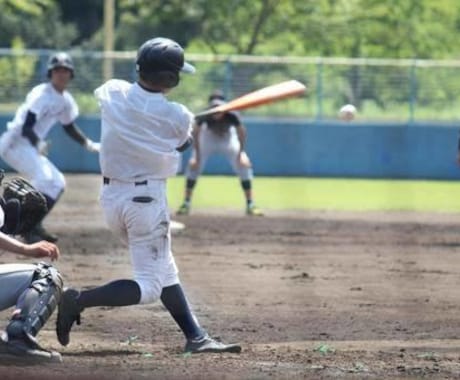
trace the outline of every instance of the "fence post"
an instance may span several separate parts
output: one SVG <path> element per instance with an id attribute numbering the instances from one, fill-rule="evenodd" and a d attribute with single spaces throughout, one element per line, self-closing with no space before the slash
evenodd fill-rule
<path id="1" fill-rule="evenodd" d="M 323 116 L 323 90 L 322 86 L 323 74 L 323 63 L 321 59 L 320 57 L 316 66 L 316 121 L 318 121 L 322 120 Z"/>
<path id="2" fill-rule="evenodd" d="M 410 81 L 409 102 L 409 124 L 413 123 L 415 119 L 415 109 L 417 98 L 417 75 L 416 71 L 417 61 L 415 58 L 410 68 Z"/>

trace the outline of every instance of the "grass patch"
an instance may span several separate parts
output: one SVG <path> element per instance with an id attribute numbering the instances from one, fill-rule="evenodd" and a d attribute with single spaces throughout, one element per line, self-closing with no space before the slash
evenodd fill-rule
<path id="1" fill-rule="evenodd" d="M 403 210 L 412 211 L 447 212 L 460 212 L 460 182 L 456 181 L 391 180 L 344 179 L 285 177 L 257 177 L 253 182 L 254 201 L 259 207 L 269 210 L 295 209 L 306 210 L 378 211 Z M 244 208 L 245 202 L 238 178 L 233 176 L 202 176 L 197 183 L 192 203 L 193 209 L 206 208 L 214 208 L 235 209 Z M 169 180 L 168 191 L 170 206 L 176 208 L 180 205 L 183 199 L 185 179 L 182 175 Z"/>

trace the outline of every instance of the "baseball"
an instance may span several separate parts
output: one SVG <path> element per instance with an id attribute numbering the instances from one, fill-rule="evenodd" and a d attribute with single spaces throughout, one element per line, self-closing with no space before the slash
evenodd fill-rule
<path id="1" fill-rule="evenodd" d="M 339 112 L 339 118 L 344 121 L 352 121 L 355 117 L 357 111 L 355 106 L 351 104 L 347 104 L 343 106 L 342 106 Z"/>

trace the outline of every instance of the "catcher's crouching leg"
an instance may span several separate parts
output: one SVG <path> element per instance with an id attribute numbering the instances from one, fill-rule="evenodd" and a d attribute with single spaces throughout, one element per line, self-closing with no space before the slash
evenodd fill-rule
<path id="1" fill-rule="evenodd" d="M 61 297 L 63 282 L 59 272 L 49 264 L 41 263 L 37 265 L 31 285 L 22 293 L 17 302 L 15 311 L 6 329 L 0 338 L 0 356 L 6 356 L 13 358 L 29 361 L 41 361 L 62 362 L 61 355 L 57 352 L 45 350 L 36 341 L 35 337 L 54 311 Z"/>

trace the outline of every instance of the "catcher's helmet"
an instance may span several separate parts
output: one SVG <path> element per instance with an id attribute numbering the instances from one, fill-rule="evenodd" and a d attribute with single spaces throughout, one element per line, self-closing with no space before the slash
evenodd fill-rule
<path id="1" fill-rule="evenodd" d="M 74 73 L 74 67 L 72 59 L 69 54 L 68 54 L 64 52 L 60 52 L 53 54 L 49 59 L 47 67 L 48 71 L 47 74 L 49 79 L 51 76 L 51 71 L 54 69 L 62 67 L 69 69 L 71 72 L 71 76 L 73 79 Z"/>
<path id="2" fill-rule="evenodd" d="M 142 78 L 166 88 L 176 87 L 179 82 L 179 72 L 194 73 L 196 69 L 192 65 L 184 61 L 184 49 L 176 42 L 167 38 L 158 37 L 146 41 L 138 50 L 136 62 L 136 70 Z"/>

